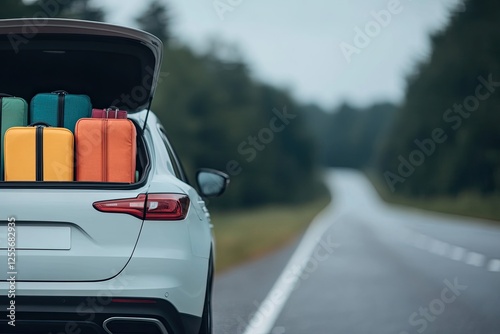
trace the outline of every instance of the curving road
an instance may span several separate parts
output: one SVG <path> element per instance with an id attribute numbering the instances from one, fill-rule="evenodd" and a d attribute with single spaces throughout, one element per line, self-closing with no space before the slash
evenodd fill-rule
<path id="1" fill-rule="evenodd" d="M 279 334 L 366 333 L 411 334 L 416 333 L 463 334 L 500 334 L 500 228 L 484 221 L 388 206 L 383 202 L 363 175 L 352 170 L 334 170 L 327 173 L 326 180 L 334 196 L 334 202 L 317 217 L 302 238 L 294 244 L 268 257 L 232 270 L 216 278 L 214 301 L 215 334 Z"/>

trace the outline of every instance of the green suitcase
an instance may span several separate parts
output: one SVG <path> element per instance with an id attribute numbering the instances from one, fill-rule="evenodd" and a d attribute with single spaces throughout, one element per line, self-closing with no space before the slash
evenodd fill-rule
<path id="1" fill-rule="evenodd" d="M 90 97 L 86 95 L 81 95 L 69 94 L 65 91 L 60 90 L 50 93 L 42 93 L 35 95 L 31 101 L 30 108 L 30 124 L 41 122 L 46 123 L 53 127 L 63 127 L 69 129 L 74 134 L 76 122 L 82 118 L 90 118 L 92 106 L 91 104 Z"/>
<path id="2" fill-rule="evenodd" d="M 4 139 L 5 133 L 8 129 L 12 127 L 27 126 L 28 116 L 28 107 L 27 103 L 24 99 L 5 94 L 0 94 L 0 138 L 0 180 L 4 181 Z"/>

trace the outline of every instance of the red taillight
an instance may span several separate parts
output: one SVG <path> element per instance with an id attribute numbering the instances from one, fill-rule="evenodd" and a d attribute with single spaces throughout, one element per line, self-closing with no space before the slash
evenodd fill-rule
<path id="1" fill-rule="evenodd" d="M 186 195 L 178 194 L 141 194 L 134 198 L 111 200 L 96 202 L 93 205 L 96 210 L 108 213 L 118 213 L 129 214 L 144 220 L 181 220 L 185 218 L 187 214 L 189 206 L 189 199 Z"/>
<path id="2" fill-rule="evenodd" d="M 186 217 L 189 206 L 189 199 L 187 196 L 179 194 L 149 194 L 147 198 L 147 203 L 145 219 L 148 220 L 181 220 Z"/>
<path id="3" fill-rule="evenodd" d="M 104 201 L 96 202 L 93 205 L 95 209 L 102 212 L 113 213 L 118 213 L 129 214 L 134 216 L 140 219 L 144 219 L 145 204 L 147 196 L 144 194 L 140 194 L 135 198 L 121 199 Z"/>

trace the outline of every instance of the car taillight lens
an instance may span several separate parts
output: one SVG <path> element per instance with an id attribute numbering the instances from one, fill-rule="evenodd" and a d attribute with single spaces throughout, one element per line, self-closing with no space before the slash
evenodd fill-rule
<path id="1" fill-rule="evenodd" d="M 113 213 L 118 213 L 129 214 L 134 216 L 140 219 L 144 219 L 145 204 L 147 196 L 144 194 L 140 194 L 135 198 L 121 199 L 104 201 L 96 202 L 93 205 L 95 209 L 102 212 Z"/>
<path id="2" fill-rule="evenodd" d="M 141 194 L 134 198 L 121 199 L 96 202 L 93 205 L 95 209 L 101 212 L 112 213 L 118 213 L 129 214 L 143 220 L 183 220 L 187 215 L 189 204 L 189 199 L 186 195 L 178 194 Z"/>
<path id="3" fill-rule="evenodd" d="M 186 217 L 189 206 L 189 199 L 186 195 L 174 194 L 149 194 L 147 198 L 147 202 L 145 216 L 145 220 L 181 220 Z"/>

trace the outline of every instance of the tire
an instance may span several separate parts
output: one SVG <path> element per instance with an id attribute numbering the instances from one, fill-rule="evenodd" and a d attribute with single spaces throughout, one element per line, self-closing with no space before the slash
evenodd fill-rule
<path id="1" fill-rule="evenodd" d="M 212 256 L 211 255 L 209 265 L 209 270 L 207 284 L 207 289 L 205 298 L 201 324 L 199 334 L 212 334 L 212 297 L 213 275 L 214 269 Z"/>

